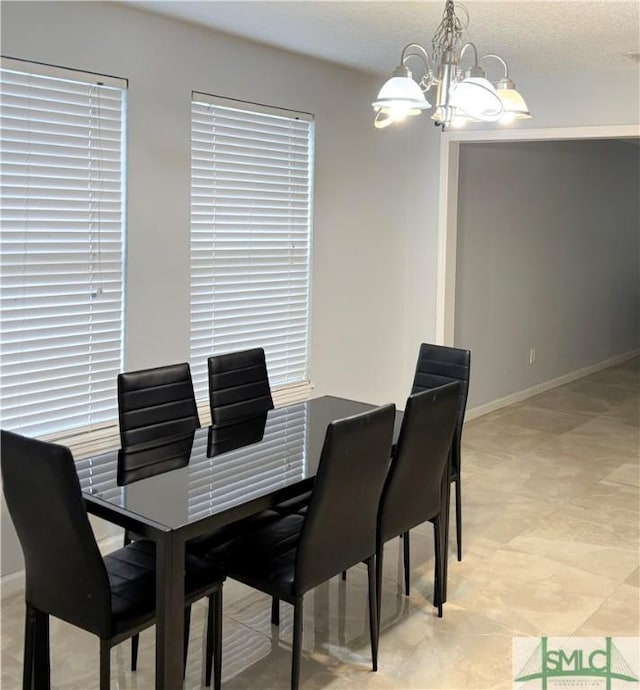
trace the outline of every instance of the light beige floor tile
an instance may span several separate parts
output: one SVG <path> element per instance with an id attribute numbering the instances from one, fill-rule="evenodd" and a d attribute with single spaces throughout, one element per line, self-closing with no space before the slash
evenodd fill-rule
<path id="1" fill-rule="evenodd" d="M 535 448 L 536 453 L 546 451 L 552 454 L 571 456 L 580 461 L 583 467 L 587 467 L 589 463 L 600 465 L 607 462 L 610 466 L 628 462 L 637 463 L 638 459 L 637 449 L 632 447 L 627 448 L 619 446 L 613 447 L 590 436 L 579 434 L 575 430 L 563 435 L 554 437 L 546 441 L 541 445 Z M 597 472 L 599 468 L 595 467 L 593 471 Z"/>
<path id="2" fill-rule="evenodd" d="M 636 385 L 628 381 L 625 374 L 624 380 L 620 380 L 616 383 L 612 383 L 608 381 L 602 381 L 596 378 L 588 377 L 582 378 L 568 384 L 563 388 L 569 391 L 583 394 L 592 397 L 605 400 L 611 403 L 621 403 L 633 397 L 636 391 Z"/>
<path id="3" fill-rule="evenodd" d="M 560 411 L 546 409 L 532 405 L 521 404 L 518 408 L 504 414 L 500 419 L 501 422 L 518 425 L 552 434 L 559 434 L 564 433 L 582 425 L 591 419 L 590 415 L 565 413 Z"/>
<path id="4" fill-rule="evenodd" d="M 605 444 L 613 448 L 619 448 L 637 453 L 640 448 L 640 429 L 610 417 L 605 418 L 601 417 L 596 417 L 577 427 L 572 430 L 571 437 L 574 438 L 581 436 L 601 444 Z"/>
<path id="5" fill-rule="evenodd" d="M 580 544 L 606 547 L 613 545 L 619 548 L 636 552 L 638 547 L 638 525 L 637 514 L 631 511 L 620 510 L 615 506 L 594 505 L 592 509 L 569 505 L 541 518 L 537 525 L 548 532 L 553 532 L 560 542 L 570 541 Z"/>
<path id="6" fill-rule="evenodd" d="M 605 478 L 591 485 L 588 492 L 582 495 L 574 495 L 570 500 L 571 504 L 581 506 L 587 508 L 600 504 L 615 505 L 626 510 L 632 511 L 636 513 L 640 512 L 640 486 L 627 483 L 613 482 L 609 481 Z"/>
<path id="7" fill-rule="evenodd" d="M 637 429 L 640 428 L 640 400 L 634 398 L 614 408 L 608 413 L 602 416 L 603 419 L 612 419 L 624 424 L 630 425 Z"/>
<path id="8" fill-rule="evenodd" d="M 494 452 L 503 453 L 516 453 L 526 451 L 543 444 L 548 438 L 548 434 L 542 431 L 513 424 L 502 423 L 500 419 L 492 422 L 476 426 L 465 433 L 464 444 L 480 450 L 485 449 L 489 446 Z"/>
<path id="9" fill-rule="evenodd" d="M 636 462 L 628 462 L 621 465 L 603 478 L 603 482 L 610 484 L 627 484 L 637 488 L 640 484 L 640 468 L 637 460 Z"/>
<path id="10" fill-rule="evenodd" d="M 640 587 L 640 566 L 632 572 L 626 580 L 625 583 L 633 586 Z"/>
<path id="11" fill-rule="evenodd" d="M 580 543 L 572 540 L 561 540 L 554 529 L 536 528 L 519 535 L 508 543 L 511 548 L 533 554 L 543 555 L 550 559 L 579 569 L 622 582 L 629 578 L 637 567 L 638 558 L 635 549 L 622 549 L 614 547 Z"/>
<path id="12" fill-rule="evenodd" d="M 626 584 L 621 584 L 576 631 L 575 636 L 631 636 L 636 637 L 640 635 L 640 588 Z"/>
<path id="13" fill-rule="evenodd" d="M 562 564 L 542 556 L 519 552 L 512 549 L 502 549 L 483 562 L 475 563 L 464 579 L 453 581 L 449 595 L 452 602 L 468 611 L 484 615 L 503 624 L 517 629 L 526 634 L 538 634 L 569 635 L 598 609 L 604 598 L 612 593 L 620 585 L 617 581 Z"/>
<path id="14" fill-rule="evenodd" d="M 603 414 L 610 411 L 620 404 L 620 399 L 610 399 L 598 396 L 590 396 L 587 394 L 569 389 L 566 387 L 560 387 L 531 398 L 528 402 L 529 405 L 555 411 L 571 414 Z"/>

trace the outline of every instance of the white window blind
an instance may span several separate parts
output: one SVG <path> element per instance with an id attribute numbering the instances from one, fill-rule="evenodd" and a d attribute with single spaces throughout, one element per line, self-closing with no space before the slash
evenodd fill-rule
<path id="1" fill-rule="evenodd" d="M 2 192 L 1 271 L 0 285 L 1 333 L 1 413 L 3 427 L 31 435 L 56 434 L 70 429 L 91 428 L 117 419 L 115 384 L 121 367 L 123 288 L 123 206 L 125 81 L 12 61 L 3 61 L 0 75 Z"/>
<path id="2" fill-rule="evenodd" d="M 223 100 L 195 93 L 192 101 L 191 166 L 191 360 L 194 385 L 198 399 L 207 398 L 207 359 L 210 355 L 256 347 L 264 347 L 271 387 L 307 381 L 310 275 L 309 270 L 311 223 L 313 123 L 310 115 Z"/>

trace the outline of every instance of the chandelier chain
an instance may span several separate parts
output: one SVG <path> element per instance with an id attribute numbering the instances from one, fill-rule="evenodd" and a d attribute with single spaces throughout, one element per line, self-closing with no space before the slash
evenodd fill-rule
<path id="1" fill-rule="evenodd" d="M 462 35 L 464 28 L 459 18 L 455 13 L 454 0 L 446 0 L 445 8 L 442 19 L 436 30 L 432 40 L 432 56 L 434 63 L 438 62 L 442 54 L 447 50 L 456 51 Z M 468 22 L 468 13 L 467 15 L 467 24 Z"/>

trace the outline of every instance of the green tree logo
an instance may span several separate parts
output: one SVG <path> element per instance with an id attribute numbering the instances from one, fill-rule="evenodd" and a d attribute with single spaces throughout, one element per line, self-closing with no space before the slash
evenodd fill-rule
<path id="1" fill-rule="evenodd" d="M 558 648 L 550 648 L 547 637 L 542 637 L 540 642 L 514 679 L 517 683 L 540 679 L 542 690 L 547 690 L 548 679 L 578 677 L 596 679 L 605 681 L 606 690 L 611 690 L 612 679 L 629 682 L 638 682 L 638 679 L 621 653 L 614 643 L 611 637 L 604 638 L 604 648 L 582 649 L 576 644 L 574 649 Z"/>

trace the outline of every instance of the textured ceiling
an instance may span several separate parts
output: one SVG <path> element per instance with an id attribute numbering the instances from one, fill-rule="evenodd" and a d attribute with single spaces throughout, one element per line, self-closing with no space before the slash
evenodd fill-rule
<path id="1" fill-rule="evenodd" d="M 128 5 L 210 27 L 224 32 L 378 74 L 387 74 L 397 65 L 402 47 L 409 42 L 419 42 L 427 47 L 442 14 L 445 0 L 406 1 L 402 0 L 299 0 L 283 2 L 278 0 L 189 0 L 173 1 L 132 0 Z M 640 52 L 640 2 L 636 0 L 565 1 L 533 0 L 464 0 L 469 17 L 469 26 L 462 39 L 476 42 L 481 53 L 498 52 L 509 64 L 512 74 L 544 74 L 575 71 L 602 72 L 638 69 L 638 64 L 622 54 Z"/>

